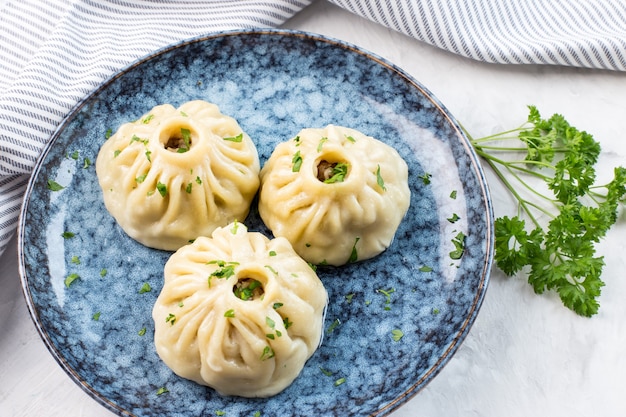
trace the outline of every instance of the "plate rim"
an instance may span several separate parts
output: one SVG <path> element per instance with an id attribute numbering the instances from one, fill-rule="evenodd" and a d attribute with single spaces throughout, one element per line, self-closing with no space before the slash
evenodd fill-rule
<path id="1" fill-rule="evenodd" d="M 32 297 L 25 266 L 25 220 L 31 194 L 40 171 L 47 156 L 68 124 L 84 105 L 127 72 L 159 56 L 187 45 L 226 37 L 252 35 L 270 35 L 308 39 L 325 43 L 361 55 L 390 70 L 401 77 L 427 99 L 449 123 L 465 152 L 471 161 L 471 167 L 478 180 L 480 186 L 481 206 L 485 209 L 486 229 L 484 238 L 485 258 L 479 260 L 482 266 L 479 284 L 475 287 L 474 297 L 469 310 L 455 336 L 447 348 L 425 373 L 400 395 L 391 401 L 377 409 L 371 416 L 386 415 L 396 410 L 418 394 L 438 375 L 460 347 L 471 329 L 482 306 L 489 284 L 494 259 L 494 214 L 492 198 L 483 167 L 465 132 L 456 119 L 440 100 L 424 85 L 400 67 L 383 57 L 355 44 L 329 36 L 309 31 L 278 28 L 251 28 L 211 32 L 172 43 L 141 56 L 115 71 L 89 92 L 71 108 L 59 123 L 40 153 L 29 176 L 18 218 L 17 246 L 18 256 L 18 269 L 22 291 L 30 317 L 47 349 L 61 368 L 70 378 L 76 384 L 93 399 L 110 411 L 121 416 L 132 416 L 136 415 L 114 403 L 84 380 L 69 364 L 64 356 L 59 350 L 42 324 L 36 304 Z"/>

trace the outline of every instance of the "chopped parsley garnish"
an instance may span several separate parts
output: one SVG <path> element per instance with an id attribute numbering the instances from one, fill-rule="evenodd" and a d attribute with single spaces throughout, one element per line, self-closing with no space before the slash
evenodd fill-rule
<path id="1" fill-rule="evenodd" d="M 265 265 L 265 269 L 266 268 L 270 271 L 275 275 L 278 275 L 278 273 L 273 267 L 269 265 Z"/>
<path id="2" fill-rule="evenodd" d="M 101 277 L 105 277 L 106 276 L 108 272 L 106 268 L 102 268 L 100 271 L 100 275 Z"/>
<path id="3" fill-rule="evenodd" d="M 258 280 L 252 279 L 247 279 L 241 281 L 235 286 L 234 291 L 235 296 L 244 301 L 250 300 L 254 298 L 255 294 L 255 290 L 259 289 L 263 286 Z"/>
<path id="4" fill-rule="evenodd" d="M 347 137 L 346 135 L 346 139 L 349 141 L 353 143 L 357 142 L 356 141 L 354 137 L 348 135 Z"/>
<path id="5" fill-rule="evenodd" d="M 145 282 L 142 286 L 139 291 L 139 294 L 143 294 L 144 293 L 149 292 L 153 289 L 152 288 L 149 283 Z"/>
<path id="6" fill-rule="evenodd" d="M 226 412 L 221 410 L 217 410 L 216 412 L 216 416 L 223 416 L 227 413 Z"/>
<path id="7" fill-rule="evenodd" d="M 431 183 L 432 174 L 426 173 L 418 177 L 422 179 L 424 185 L 427 185 Z"/>
<path id="8" fill-rule="evenodd" d="M 170 312 L 166 318 L 166 323 L 170 323 L 173 326 L 176 321 L 176 316 L 173 314 L 171 313 Z"/>
<path id="9" fill-rule="evenodd" d="M 395 288 L 392 288 L 388 290 L 381 289 L 377 289 L 376 292 L 378 292 L 382 294 L 386 297 L 384 309 L 388 311 L 389 309 L 390 311 L 391 298 L 391 294 L 395 292 Z"/>
<path id="10" fill-rule="evenodd" d="M 332 168 L 332 172 L 329 178 L 324 180 L 324 183 L 329 184 L 340 182 L 344 181 L 347 174 L 348 174 L 349 164 L 345 163 L 336 163 Z"/>
<path id="11" fill-rule="evenodd" d="M 283 303 L 277 302 L 275 303 L 274 303 L 272 307 L 276 310 L 277 309 L 283 306 Z"/>
<path id="12" fill-rule="evenodd" d="M 79 152 L 80 151 L 76 150 L 69 155 L 71 159 L 78 160 L 79 156 Z"/>
<path id="13" fill-rule="evenodd" d="M 151 163 L 151 153 L 153 153 L 149 150 L 146 150 L 145 155 L 149 163 L 150 161 Z"/>
<path id="14" fill-rule="evenodd" d="M 224 137 L 223 140 L 239 143 L 242 142 L 243 138 L 243 133 L 240 133 L 239 135 L 232 137 Z"/>
<path id="15" fill-rule="evenodd" d="M 239 224 L 237 220 L 236 219 L 233 223 L 233 227 L 231 229 L 231 233 L 234 235 L 236 235 L 239 227 Z"/>
<path id="16" fill-rule="evenodd" d="M 440 310 L 438 308 L 433 308 L 432 313 L 432 314 L 436 315 L 440 313 Z"/>
<path id="17" fill-rule="evenodd" d="M 269 252 L 269 256 L 272 257 L 277 255 L 277 254 L 276 252 L 272 250 L 272 251 Z"/>
<path id="18" fill-rule="evenodd" d="M 81 277 L 78 274 L 74 273 L 72 273 L 65 278 L 64 283 L 67 288 L 69 288 L 71 284 L 75 281 Z"/>
<path id="19" fill-rule="evenodd" d="M 191 194 L 192 190 L 192 183 L 190 183 L 192 182 L 188 183 L 185 189 L 186 193 Z"/>
<path id="20" fill-rule="evenodd" d="M 449 218 L 446 219 L 451 223 L 454 223 L 461 219 L 460 218 L 456 213 L 452 213 L 454 214 Z"/>
<path id="21" fill-rule="evenodd" d="M 334 383 L 335 386 L 337 386 L 341 385 L 346 382 L 346 378 L 344 377 L 337 379 Z"/>
<path id="22" fill-rule="evenodd" d="M 321 367 L 319 367 L 320 371 L 326 376 L 332 376 L 333 374 L 333 372 L 325 369 Z"/>
<path id="23" fill-rule="evenodd" d="M 152 114 L 148 114 L 143 120 L 142 118 L 142 123 L 144 124 L 148 124 L 154 117 L 154 115 Z"/>
<path id="24" fill-rule="evenodd" d="M 395 329 L 391 331 L 392 335 L 392 339 L 396 342 L 397 342 L 402 339 L 402 338 L 404 335 L 403 331 L 399 329 Z"/>
<path id="25" fill-rule="evenodd" d="M 418 269 L 420 270 L 418 271 L 423 272 L 432 272 L 433 268 L 429 266 L 425 265 L 424 265 Z"/>
<path id="26" fill-rule="evenodd" d="M 260 411 L 256 411 L 253 415 L 253 417 L 261 417 L 261 413 Z"/>
<path id="27" fill-rule="evenodd" d="M 272 318 L 266 316 L 266 320 L 265 318 L 266 323 L 270 329 L 274 330 L 275 328 L 275 321 L 271 319 Z"/>
<path id="28" fill-rule="evenodd" d="M 221 260 L 209 261 L 208 264 L 215 264 L 220 268 L 211 273 L 210 277 L 214 276 L 221 279 L 229 278 L 235 274 L 235 267 L 240 264 L 236 262 L 226 262 Z"/>
<path id="29" fill-rule="evenodd" d="M 143 327 L 143 328 L 139 330 L 137 334 L 140 336 L 144 336 L 145 335 L 147 330 L 146 327 Z"/>
<path id="30" fill-rule="evenodd" d="M 201 185 L 202 184 L 202 180 L 198 175 L 195 180 L 197 184 Z"/>
<path id="31" fill-rule="evenodd" d="M 157 186 L 156 187 L 161 196 L 164 197 L 167 195 L 167 186 L 164 184 L 160 182 L 157 182 Z"/>
<path id="32" fill-rule="evenodd" d="M 296 144 L 296 146 L 299 146 L 300 144 L 301 139 L 300 136 L 297 136 L 293 139 Z"/>
<path id="33" fill-rule="evenodd" d="M 118 157 L 121 152 L 121 150 L 115 150 L 114 153 L 114 158 Z"/>
<path id="34" fill-rule="evenodd" d="M 48 189 L 52 191 L 59 191 L 66 188 L 55 181 L 50 179 L 48 179 L 47 184 Z"/>
<path id="35" fill-rule="evenodd" d="M 289 321 L 289 319 L 290 318 L 286 317 L 283 319 L 283 323 L 286 330 L 287 329 L 293 325 L 293 322 Z"/>
<path id="36" fill-rule="evenodd" d="M 267 360 L 274 357 L 276 355 L 275 354 L 273 350 L 270 346 L 266 346 L 263 350 L 263 351 L 260 358 L 263 361 Z"/>
<path id="37" fill-rule="evenodd" d="M 73 257 L 72 255 L 71 262 L 72 264 L 76 264 L 77 265 L 81 263 L 79 257 L 75 255 Z"/>
<path id="38" fill-rule="evenodd" d="M 145 180 L 148 174 L 149 173 L 145 173 L 135 178 L 135 181 L 138 183 L 143 183 Z"/>
<path id="39" fill-rule="evenodd" d="M 377 167 L 376 173 L 377 183 L 380 188 L 384 191 L 386 191 L 386 187 L 384 181 L 384 180 L 381 174 L 381 169 L 379 164 Z"/>
<path id="40" fill-rule="evenodd" d="M 235 317 L 235 313 L 234 309 L 229 309 L 224 313 L 224 317 L 230 318 L 234 318 Z"/>
<path id="41" fill-rule="evenodd" d="M 86 169 L 91 166 L 92 163 L 90 159 L 86 157 L 85 156 L 83 163 L 83 169 Z"/>
<path id="42" fill-rule="evenodd" d="M 455 260 L 456 260 L 460 259 L 463 255 L 465 247 L 465 241 L 466 235 L 462 232 L 460 232 L 451 240 L 455 247 L 455 250 L 450 252 L 449 257 Z"/>
<path id="43" fill-rule="evenodd" d="M 110 128 L 106 130 L 105 135 L 104 134 L 105 139 L 109 139 L 112 135 L 113 133 L 112 128 L 111 130 Z"/>
<path id="44" fill-rule="evenodd" d="M 157 395 L 161 395 L 169 392 L 169 391 L 166 387 L 162 387 L 158 389 L 156 393 Z"/>
<path id="45" fill-rule="evenodd" d="M 317 151 L 318 153 L 321 152 L 323 147 L 324 143 L 328 141 L 328 138 L 326 137 L 322 137 L 319 142 L 317 147 Z"/>
<path id="46" fill-rule="evenodd" d="M 358 242 L 360 239 L 361 238 L 357 237 L 353 245 L 350 256 L 348 260 L 348 263 L 353 263 L 357 261 L 358 259 L 358 254 L 356 246 Z"/>
<path id="47" fill-rule="evenodd" d="M 98 321 L 101 315 L 101 312 L 97 312 L 93 314 L 92 318 L 94 321 Z"/>
<path id="48" fill-rule="evenodd" d="M 129 144 L 131 144 L 134 142 L 138 142 L 143 144 L 146 145 L 148 144 L 148 140 L 146 139 L 142 139 L 136 135 L 133 135 Z"/>
<path id="49" fill-rule="evenodd" d="M 456 199 L 457 197 L 457 192 L 458 191 L 454 190 L 450 193 L 450 198 L 452 199 Z"/>
<path id="50" fill-rule="evenodd" d="M 177 150 L 178 153 L 184 153 L 188 151 L 189 151 L 191 144 L 191 134 L 190 130 L 185 128 L 181 128 L 181 135 L 183 142 L 183 146 L 179 147 Z"/>
<path id="51" fill-rule="evenodd" d="M 65 239 L 69 239 L 74 237 L 75 235 L 75 233 L 67 231 L 65 232 L 64 232 L 60 235 Z"/>
<path id="52" fill-rule="evenodd" d="M 329 334 L 333 332 L 341 323 L 339 319 L 336 318 L 331 324 L 326 331 L 327 334 Z"/>
<path id="53" fill-rule="evenodd" d="M 301 156 L 300 151 L 297 151 L 294 155 L 292 159 L 292 164 L 293 164 L 292 168 L 292 172 L 298 172 L 300 171 L 303 160 Z"/>
<path id="54" fill-rule="evenodd" d="M 345 296 L 347 302 L 349 305 L 352 301 L 355 294 L 354 293 L 350 293 Z"/>

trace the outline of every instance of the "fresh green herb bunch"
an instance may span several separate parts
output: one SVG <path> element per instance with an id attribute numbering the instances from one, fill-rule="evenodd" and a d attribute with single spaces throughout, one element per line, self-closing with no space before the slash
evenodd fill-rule
<path id="1" fill-rule="evenodd" d="M 538 295 L 547 290 L 556 290 L 564 305 L 580 315 L 590 317 L 598 312 L 599 304 L 597 300 L 604 285 L 601 274 L 604 263 L 603 257 L 596 255 L 595 244 L 601 240 L 616 221 L 619 205 L 623 204 L 626 191 L 626 168 L 620 166 L 614 169 L 614 177 L 608 184 L 596 185 L 596 164 L 601 151 L 599 143 L 591 135 L 572 126 L 558 113 L 544 120 L 535 106 L 529 106 L 528 122 L 519 128 L 478 139 L 469 138 L 478 155 L 482 157 L 518 202 L 518 214 L 512 217 L 506 216 L 495 219 L 495 260 L 498 267 L 510 277 L 523 270 L 527 273 L 529 283 Z M 504 159 L 496 156 L 500 154 L 514 155 L 521 153 L 524 159 Z M 544 186 L 545 191 L 538 190 L 537 181 Z M 549 218 L 546 225 L 539 221 L 544 217 Z M 507 144 L 515 141 L 513 147 Z M 525 219 L 532 224 L 527 226 Z"/>

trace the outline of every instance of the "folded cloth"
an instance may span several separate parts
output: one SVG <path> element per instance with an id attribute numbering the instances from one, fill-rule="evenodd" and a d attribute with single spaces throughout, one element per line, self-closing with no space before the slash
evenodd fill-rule
<path id="1" fill-rule="evenodd" d="M 329 0 L 334 3 L 357 14 L 440 48 L 473 59 L 492 63 L 509 64 L 547 64 L 626 71 L 626 1 L 622 0 L 387 0 Z"/>
<path id="2" fill-rule="evenodd" d="M 28 177 L 40 152 L 61 120 L 74 105 L 114 72 L 154 50 L 184 39 L 219 30 L 278 26 L 314 0 L 190 0 L 184 1 L 140 0 L 0 0 L 0 142 L 0 254 L 3 252 L 17 225 L 20 205 Z M 549 64 L 626 71 L 626 0 L 328 0 L 347 10 L 440 48 L 469 58 L 492 63 L 515 64 Z"/>

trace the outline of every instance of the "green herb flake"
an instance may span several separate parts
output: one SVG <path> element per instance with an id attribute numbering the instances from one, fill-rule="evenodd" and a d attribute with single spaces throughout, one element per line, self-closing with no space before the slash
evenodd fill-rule
<path id="1" fill-rule="evenodd" d="M 454 190 L 450 193 L 450 198 L 452 199 L 456 199 L 457 197 L 457 192 L 458 191 Z"/>
<path id="2" fill-rule="evenodd" d="M 224 313 L 224 317 L 230 318 L 234 318 L 235 317 L 235 313 L 234 309 L 229 309 Z"/>
<path id="3" fill-rule="evenodd" d="M 137 334 L 140 336 L 144 336 L 145 335 L 147 330 L 146 327 L 143 327 L 143 328 L 139 330 Z"/>
<path id="4" fill-rule="evenodd" d="M 152 114 L 150 114 L 143 118 L 141 122 L 144 124 L 149 124 L 150 122 L 154 117 L 154 115 Z"/>
<path id="5" fill-rule="evenodd" d="M 74 273 L 72 273 L 65 278 L 64 283 L 67 288 L 69 288 L 71 284 L 75 281 L 81 277 L 78 274 Z"/>
<path id="6" fill-rule="evenodd" d="M 176 320 L 176 316 L 173 314 L 171 313 L 170 312 L 166 318 L 166 323 L 170 323 L 173 326 L 175 324 Z"/>
<path id="7" fill-rule="evenodd" d="M 379 164 L 377 167 L 376 174 L 376 178 L 378 186 L 384 191 L 386 191 L 386 187 L 384 181 L 384 180 L 381 174 L 381 169 Z"/>
<path id="8" fill-rule="evenodd" d="M 65 187 L 61 185 L 55 181 L 54 180 L 48 179 L 47 184 L 47 188 L 52 191 L 56 192 L 57 191 L 63 190 Z"/>
<path id="9" fill-rule="evenodd" d="M 288 317 L 285 317 L 283 320 L 283 324 L 285 328 L 286 329 L 287 329 L 293 325 L 293 322 L 290 321 Z"/>
<path id="10" fill-rule="evenodd" d="M 432 314 L 437 315 L 440 313 L 440 309 L 436 308 L 433 308 L 432 310 Z"/>
<path id="11" fill-rule="evenodd" d="M 65 239 L 70 239 L 74 237 L 75 237 L 75 233 L 67 231 L 65 232 L 64 232 L 60 235 Z"/>
<path id="12" fill-rule="evenodd" d="M 78 256 L 74 255 L 74 257 L 73 255 L 70 262 L 73 264 L 78 265 L 81 263 L 81 262 Z"/>
<path id="13" fill-rule="evenodd" d="M 343 163 L 337 163 L 332 169 L 331 176 L 323 181 L 328 184 L 343 182 L 348 173 L 349 168 L 349 164 Z"/>
<path id="14" fill-rule="evenodd" d="M 352 136 L 349 135 L 345 136 L 347 140 L 353 143 L 357 142 L 356 141 L 356 139 Z"/>
<path id="15" fill-rule="evenodd" d="M 112 128 L 111 130 L 110 128 L 106 130 L 105 135 L 104 134 L 105 139 L 109 139 L 112 135 L 113 133 Z"/>
<path id="16" fill-rule="evenodd" d="M 145 173 L 135 178 L 135 181 L 138 183 L 143 183 L 145 180 L 148 174 L 149 173 Z"/>
<path id="17" fill-rule="evenodd" d="M 333 332 L 339 325 L 340 327 L 341 322 L 337 317 L 330 325 L 326 331 L 327 334 L 329 334 Z"/>
<path id="18" fill-rule="evenodd" d="M 463 232 L 460 232 L 451 240 L 455 247 L 455 250 L 451 251 L 449 255 L 451 259 L 456 260 L 460 259 L 463 255 L 465 247 L 465 241 L 466 237 Z"/>
<path id="19" fill-rule="evenodd" d="M 347 302 L 349 305 L 352 301 L 355 294 L 354 293 L 350 293 L 345 296 Z"/>
<path id="20" fill-rule="evenodd" d="M 253 415 L 253 417 L 261 417 L 261 413 L 260 411 L 256 411 Z"/>
<path id="21" fill-rule="evenodd" d="M 344 384 L 346 382 L 346 378 L 344 377 L 338 379 L 334 382 L 334 386 L 338 386 Z"/>
<path id="22" fill-rule="evenodd" d="M 429 185 L 431 182 L 432 174 L 428 173 L 424 173 L 424 174 L 418 177 L 421 179 L 422 179 L 424 185 Z"/>
<path id="23" fill-rule="evenodd" d="M 226 412 L 221 410 L 217 410 L 216 412 L 216 416 L 222 416 L 226 415 Z"/>
<path id="24" fill-rule="evenodd" d="M 292 159 L 292 164 L 293 164 L 292 168 L 292 172 L 298 172 L 300 171 L 303 160 L 301 156 L 300 151 L 297 151 L 294 155 Z"/>
<path id="25" fill-rule="evenodd" d="M 146 150 L 145 153 L 146 159 L 147 157 L 148 162 L 151 162 L 151 153 L 153 153 L 149 150 Z"/>
<path id="26" fill-rule="evenodd" d="M 92 319 L 95 321 L 99 321 L 101 314 L 101 312 L 97 312 L 93 314 Z"/>
<path id="27" fill-rule="evenodd" d="M 79 152 L 80 151 L 76 150 L 70 154 L 69 157 L 74 160 L 78 160 L 79 156 Z"/>
<path id="28" fill-rule="evenodd" d="M 106 268 L 102 268 L 100 271 L 100 277 L 104 278 L 107 274 L 108 272 Z"/>
<path id="29" fill-rule="evenodd" d="M 320 367 L 319 366 L 320 371 L 326 376 L 332 376 L 333 374 L 333 372 L 324 368 Z"/>
<path id="30" fill-rule="evenodd" d="M 157 182 L 157 186 L 156 187 L 159 193 L 162 197 L 165 197 L 167 194 L 167 186 L 164 184 L 160 182 Z"/>
<path id="31" fill-rule="evenodd" d="M 275 303 L 274 303 L 272 307 L 273 307 L 274 310 L 276 310 L 284 305 L 283 303 L 277 302 Z"/>
<path id="32" fill-rule="evenodd" d="M 275 275 L 278 276 L 278 273 L 272 266 L 268 265 L 263 266 L 266 268 Z"/>
<path id="33" fill-rule="evenodd" d="M 195 180 L 197 184 L 201 185 L 202 184 L 202 180 L 198 175 Z"/>
<path id="34" fill-rule="evenodd" d="M 275 356 L 275 352 L 273 350 L 270 346 L 265 346 L 260 357 L 261 360 L 264 361 L 272 358 Z"/>
<path id="35" fill-rule="evenodd" d="M 449 218 L 446 219 L 451 223 L 456 223 L 460 218 L 456 213 L 452 213 L 454 214 Z"/>
<path id="36" fill-rule="evenodd" d="M 243 140 L 243 132 L 233 137 L 224 137 L 223 140 L 228 141 L 239 143 L 241 143 Z"/>
<path id="37" fill-rule="evenodd" d="M 276 252 L 272 250 L 272 251 L 269 252 L 269 256 L 272 257 L 276 256 L 277 254 Z"/>
<path id="38" fill-rule="evenodd" d="M 429 266 L 425 265 L 424 265 L 419 268 L 420 273 L 421 272 L 432 272 L 433 270 L 433 268 Z"/>
<path id="39" fill-rule="evenodd" d="M 92 162 L 89 158 L 85 157 L 83 161 L 83 169 L 85 169 L 89 168 L 92 164 Z"/>
<path id="40" fill-rule="evenodd" d="M 322 151 L 324 143 L 328 141 L 328 138 L 326 137 L 322 137 L 319 142 L 317 147 L 317 151 L 318 153 Z"/>
<path id="41" fill-rule="evenodd" d="M 296 144 L 295 146 L 300 146 L 301 140 L 300 136 L 297 136 L 293 139 Z"/>
<path id="42" fill-rule="evenodd" d="M 139 291 L 139 294 L 143 294 L 144 293 L 149 292 L 153 289 L 152 288 L 149 283 L 145 282 L 142 286 Z"/>
<path id="43" fill-rule="evenodd" d="M 188 114 L 186 112 L 182 111 L 178 112 L 180 113 L 180 115 L 184 117 L 188 117 Z"/>
<path id="44" fill-rule="evenodd" d="M 348 260 L 348 263 L 353 263 L 357 262 L 358 258 L 358 254 L 357 249 L 356 247 L 358 242 L 360 239 L 361 238 L 357 237 L 353 245 L 350 256 Z"/>
<path id="45" fill-rule="evenodd" d="M 231 233 L 234 235 L 236 235 L 238 231 L 239 225 L 238 221 L 236 219 L 233 223 L 233 227 L 231 229 Z"/>
<path id="46" fill-rule="evenodd" d="M 384 309 L 387 311 L 391 309 L 390 307 L 391 301 L 391 296 L 395 291 L 394 287 L 390 289 L 386 290 L 382 289 L 377 289 L 376 292 L 378 292 L 384 295 L 386 299 L 385 301 L 385 305 Z"/>
<path id="47" fill-rule="evenodd" d="M 121 150 L 115 150 L 114 153 L 114 158 L 118 157 L 121 152 Z"/>
<path id="48" fill-rule="evenodd" d="M 189 182 L 186 187 L 185 189 L 186 193 L 191 194 L 192 190 L 192 184 L 193 183 Z"/>
<path id="49" fill-rule="evenodd" d="M 267 326 L 273 330 L 274 328 L 275 330 L 275 321 L 271 319 L 272 318 L 266 316 L 266 319 L 265 319 Z"/>
<path id="50" fill-rule="evenodd" d="M 161 395 L 167 393 L 169 393 L 169 391 L 166 387 L 162 387 L 158 389 L 156 393 L 157 395 Z"/>
<path id="51" fill-rule="evenodd" d="M 391 331 L 393 341 L 396 342 L 400 341 L 404 335 L 403 331 L 399 329 L 395 329 Z"/>

